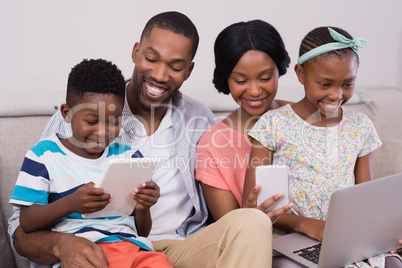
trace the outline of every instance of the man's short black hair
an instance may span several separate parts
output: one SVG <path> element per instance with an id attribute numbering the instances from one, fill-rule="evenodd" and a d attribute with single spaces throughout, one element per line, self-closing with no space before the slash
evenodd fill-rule
<path id="1" fill-rule="evenodd" d="M 144 37 L 149 37 L 153 28 L 158 28 L 170 31 L 176 34 L 181 35 L 191 40 L 193 44 L 192 51 L 192 60 L 196 53 L 198 47 L 199 39 L 198 31 L 192 21 L 185 15 L 181 13 L 174 11 L 168 11 L 156 15 L 149 20 L 143 30 L 141 37 L 141 42 Z"/>

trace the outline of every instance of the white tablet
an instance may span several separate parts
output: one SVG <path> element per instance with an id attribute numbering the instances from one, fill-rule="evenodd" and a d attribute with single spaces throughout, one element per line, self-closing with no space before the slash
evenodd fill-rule
<path id="1" fill-rule="evenodd" d="M 275 204 L 268 208 L 266 212 L 273 211 L 282 207 L 289 203 L 289 196 L 288 167 L 281 165 L 263 165 L 255 168 L 256 185 L 260 185 L 261 189 L 259 195 L 257 199 L 257 205 L 259 205 L 269 198 L 280 192 L 284 193 L 284 197 L 277 201 Z"/>
<path id="2" fill-rule="evenodd" d="M 150 181 L 160 162 L 160 159 L 154 158 L 132 158 L 122 160 L 118 159 L 114 159 L 109 162 L 104 171 L 100 181 L 96 185 L 96 187 L 103 188 L 105 192 L 111 194 L 112 200 L 105 208 L 99 211 L 82 215 L 86 218 L 107 217 L 116 216 L 131 215 L 137 202 L 132 198 L 131 191 L 139 187 L 143 182 Z"/>

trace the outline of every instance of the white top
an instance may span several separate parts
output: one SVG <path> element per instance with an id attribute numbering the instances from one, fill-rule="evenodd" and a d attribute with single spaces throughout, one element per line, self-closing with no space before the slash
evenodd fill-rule
<path id="1" fill-rule="evenodd" d="M 131 146 L 141 151 L 144 157 L 149 157 L 160 158 L 161 162 L 159 167 L 154 174 L 152 180 L 156 182 L 160 188 L 160 197 L 157 203 L 150 208 L 153 222 L 151 231 L 148 237 L 151 241 L 166 239 L 184 239 L 176 231 L 179 227 L 190 215 L 193 206 L 185 186 L 179 173 L 179 158 L 175 157 L 174 150 L 175 142 L 172 124 L 172 110 L 168 109 L 158 128 L 152 135 L 148 136 L 143 124 L 134 116 L 132 118 L 134 124 L 136 125 L 133 140 Z M 182 209 L 177 209 L 178 206 Z"/>

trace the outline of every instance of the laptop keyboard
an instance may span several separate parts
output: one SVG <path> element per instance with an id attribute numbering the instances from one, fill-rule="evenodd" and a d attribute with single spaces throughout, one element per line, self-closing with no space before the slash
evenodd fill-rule
<path id="1" fill-rule="evenodd" d="M 294 253 L 316 264 L 318 264 L 319 257 L 321 246 L 321 244 L 316 244 L 318 245 L 315 245 L 293 251 L 293 253 Z"/>

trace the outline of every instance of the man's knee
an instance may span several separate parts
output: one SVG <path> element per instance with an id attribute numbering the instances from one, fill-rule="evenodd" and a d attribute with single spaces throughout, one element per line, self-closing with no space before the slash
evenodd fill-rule
<path id="1" fill-rule="evenodd" d="M 257 209 L 243 208 L 245 209 L 236 209 L 225 215 L 228 217 L 224 220 L 228 221 L 231 227 L 236 229 L 241 232 L 245 233 L 256 232 L 266 233 L 272 236 L 272 223 L 269 217 L 264 213 Z"/>

